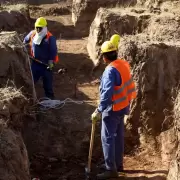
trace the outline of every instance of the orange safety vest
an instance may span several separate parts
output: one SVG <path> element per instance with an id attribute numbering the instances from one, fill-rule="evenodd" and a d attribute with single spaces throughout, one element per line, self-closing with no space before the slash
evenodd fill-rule
<path id="1" fill-rule="evenodd" d="M 131 100 L 135 98 L 137 96 L 135 88 L 135 84 L 132 78 L 130 71 L 130 66 L 128 62 L 123 60 L 116 60 L 112 62 L 108 65 L 113 67 L 116 69 L 117 69 L 121 76 L 122 82 L 120 86 L 115 86 L 112 98 L 113 106 L 113 111 L 118 111 L 128 106 Z"/>
<path id="2" fill-rule="evenodd" d="M 31 34 L 30 39 L 30 44 L 29 42 L 31 50 L 31 55 L 34 56 L 34 54 L 32 48 L 33 39 L 36 33 L 35 31 Z M 50 37 L 53 36 L 48 30 L 47 36 L 46 34 L 46 39 L 49 40 Z M 57 54 L 54 60 L 54 61 L 56 64 L 59 60 L 59 58 Z M 48 42 L 49 42 L 50 41 L 48 41 Z"/>

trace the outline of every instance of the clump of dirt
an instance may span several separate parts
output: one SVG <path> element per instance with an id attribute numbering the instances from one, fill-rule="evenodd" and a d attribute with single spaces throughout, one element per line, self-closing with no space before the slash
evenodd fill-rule
<path id="1" fill-rule="evenodd" d="M 0 9 L 0 31 L 16 31 L 21 34 L 27 31 L 29 31 L 30 21 L 31 23 L 29 12 L 28 6 L 25 4 L 17 4 L 15 5 L 3 5 Z"/>
<path id="2" fill-rule="evenodd" d="M 21 135 L 21 131 L 22 125 L 24 118 L 24 114 L 26 110 L 28 100 L 26 98 L 22 93 L 21 91 L 13 87 L 7 87 L 5 88 L 0 88 L 0 142 L 1 140 L 0 147 L 0 167 L 1 171 L 0 175 L 0 179 L 5 180 L 9 179 L 10 180 L 14 179 L 21 180 L 30 180 L 29 167 L 29 163 L 27 151 Z"/>

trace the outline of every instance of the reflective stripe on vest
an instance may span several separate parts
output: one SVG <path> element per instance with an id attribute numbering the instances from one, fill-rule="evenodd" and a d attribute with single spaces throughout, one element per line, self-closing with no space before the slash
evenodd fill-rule
<path id="1" fill-rule="evenodd" d="M 130 73 L 130 67 L 128 62 L 123 60 L 116 60 L 111 63 L 108 65 L 114 67 L 120 73 L 122 81 L 122 83 L 120 86 L 116 86 L 115 85 L 112 99 L 113 105 L 113 111 L 117 111 L 122 109 L 128 106 L 131 100 L 135 98 L 136 96 L 135 85 Z"/>
<path id="2" fill-rule="evenodd" d="M 132 77 L 130 80 L 123 84 L 125 85 L 120 88 L 121 89 L 115 90 L 113 94 L 117 94 L 121 93 L 124 89 L 125 88 L 130 85 L 133 81 Z"/>
<path id="3" fill-rule="evenodd" d="M 32 48 L 33 39 L 36 33 L 36 31 L 32 31 L 34 32 L 32 33 L 30 38 L 30 42 L 29 45 L 30 43 L 31 52 L 31 56 L 35 56 L 34 55 Z M 59 58 L 57 54 L 53 60 L 56 64 L 59 60 Z M 48 40 L 49 43 L 49 38 L 53 35 L 48 31 L 47 35 L 46 36 L 46 37 Z"/>
<path id="4" fill-rule="evenodd" d="M 114 101 L 113 104 L 117 104 L 124 101 L 129 97 L 125 96 L 121 98 Z M 135 91 L 135 88 L 133 88 L 127 91 L 127 95 Z"/>

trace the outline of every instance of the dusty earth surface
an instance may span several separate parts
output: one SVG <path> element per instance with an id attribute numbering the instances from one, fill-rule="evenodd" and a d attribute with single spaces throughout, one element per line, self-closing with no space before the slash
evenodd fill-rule
<path id="1" fill-rule="evenodd" d="M 83 104 L 66 104 L 63 108 L 55 110 L 44 111 L 31 107 L 33 111 L 24 120 L 22 131 L 24 142 L 28 152 L 30 163 L 30 169 L 31 177 L 37 177 L 43 180 L 80 180 L 85 178 L 84 168 L 87 162 L 91 125 L 90 116 L 96 106 L 96 102 L 98 98 L 98 85 L 97 77 L 92 72 L 93 64 L 87 52 L 88 37 L 82 37 L 81 31 L 73 26 L 70 11 L 71 4 L 63 4 L 59 6 L 53 5 L 30 6 L 30 13 L 32 20 L 32 29 L 35 19 L 41 15 L 45 16 L 48 21 L 50 31 L 56 36 L 60 60 L 60 63 L 55 66 L 54 73 L 54 87 L 56 99 L 64 100 L 68 97 L 79 101 L 84 101 Z M 152 142 L 141 136 L 140 142 L 136 134 L 139 129 L 134 129 L 135 133 L 132 139 L 132 133 L 128 132 L 129 127 L 127 127 L 126 138 L 126 146 L 125 165 L 126 174 L 118 179 L 137 180 L 165 180 L 168 173 L 169 165 L 169 157 L 162 156 L 161 151 L 170 155 L 165 146 L 170 144 L 165 144 L 160 147 L 156 147 L 157 144 L 148 143 L 140 148 L 134 146 L 134 142 L 140 143 L 145 141 Z M 169 55 L 173 51 L 171 47 L 167 47 L 166 57 L 163 61 L 162 54 L 156 59 L 152 62 L 149 54 L 157 53 L 157 51 L 163 52 L 161 48 L 153 48 L 155 44 L 144 46 L 144 49 L 139 47 L 143 41 L 136 36 L 132 38 L 130 36 L 124 38 L 122 42 L 125 48 L 122 52 L 131 59 L 138 59 L 138 54 L 142 57 L 143 61 L 147 63 L 150 67 L 155 64 L 154 73 L 156 78 L 159 78 L 158 84 L 155 78 L 152 81 L 154 86 L 161 85 L 161 81 L 165 73 L 160 74 L 156 74 L 156 68 L 162 69 L 162 65 L 168 65 L 166 72 L 172 72 L 172 67 L 175 67 L 178 75 L 179 70 L 175 60 L 170 66 L 168 63 Z M 93 171 L 97 173 L 96 164 L 102 162 L 102 152 L 100 142 L 100 125 L 97 125 L 96 137 L 93 154 Z M 149 125 L 150 128 L 159 129 L 154 126 L 150 119 L 143 119 L 148 111 L 139 118 L 139 111 L 139 109 L 131 119 L 138 117 L 138 123 L 145 121 L 145 125 Z M 44 96 L 42 81 L 36 85 L 37 97 L 40 98 Z M 165 142 L 172 141 L 168 138 L 171 131 L 167 131 L 167 136 L 160 134 L 158 141 Z M 144 79 L 150 79 L 150 73 L 146 75 L 146 71 L 151 72 L 146 65 L 141 72 Z M 139 88 L 140 96 L 148 97 L 146 93 L 149 85 Z M 68 71 L 64 74 L 57 73 L 60 68 L 66 68 Z M 136 69 L 136 62 L 133 71 L 139 75 L 139 64 Z M 172 80 L 176 74 L 172 73 L 168 80 Z M 131 57 L 134 53 L 127 54 L 132 51 L 138 52 L 135 56 Z M 177 50 L 175 55 L 178 55 L 179 46 L 177 43 Z M 171 119 L 170 111 L 162 113 L 167 113 Z M 144 100 L 144 107 L 149 108 Z M 153 107 L 153 101 L 147 99 L 152 103 L 150 107 Z M 167 81 L 176 84 L 176 81 Z M 163 88 L 168 90 L 168 85 Z M 153 122 L 159 118 L 155 117 Z M 166 129 L 170 130 L 168 124 Z M 139 77 L 135 76 L 136 81 Z M 138 101 L 142 98 L 139 96 Z M 102 38 L 110 38 L 104 36 Z M 161 59 L 160 64 L 158 58 Z M 162 91 L 158 91 L 159 95 Z M 178 163 L 174 162 L 175 166 Z M 149 31 L 152 32 L 150 27 Z M 163 104 L 167 103 L 163 101 Z"/>

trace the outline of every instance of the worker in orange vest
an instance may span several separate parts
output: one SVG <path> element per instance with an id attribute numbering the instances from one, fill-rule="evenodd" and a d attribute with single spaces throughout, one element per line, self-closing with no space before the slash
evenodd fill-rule
<path id="1" fill-rule="evenodd" d="M 101 48 L 103 59 L 107 66 L 102 76 L 100 86 L 100 102 L 98 108 L 94 112 L 91 117 L 94 124 L 96 120 L 100 120 L 102 115 L 101 139 L 105 163 L 99 166 L 104 169 L 104 173 L 97 175 L 97 179 L 101 179 L 114 178 L 118 177 L 118 172 L 123 172 L 123 166 L 124 144 L 124 116 L 129 114 L 129 106 L 132 99 L 136 98 L 135 84 L 134 83 L 130 71 L 129 63 L 126 61 L 117 58 L 117 49 L 111 41 L 107 41 L 102 44 Z"/>
<path id="2" fill-rule="evenodd" d="M 32 61 L 31 68 L 33 76 L 34 82 L 35 84 L 41 77 L 43 81 L 43 84 L 44 90 L 45 92 L 45 96 L 52 99 L 54 98 L 53 85 L 53 73 L 52 71 L 55 63 L 59 61 L 57 53 L 57 49 L 56 40 L 54 36 L 48 31 L 47 26 L 47 22 L 45 18 L 41 17 L 36 20 L 35 25 L 35 30 L 33 30 L 25 37 L 24 42 L 25 44 L 29 44 L 30 48 L 30 54 Z"/>

